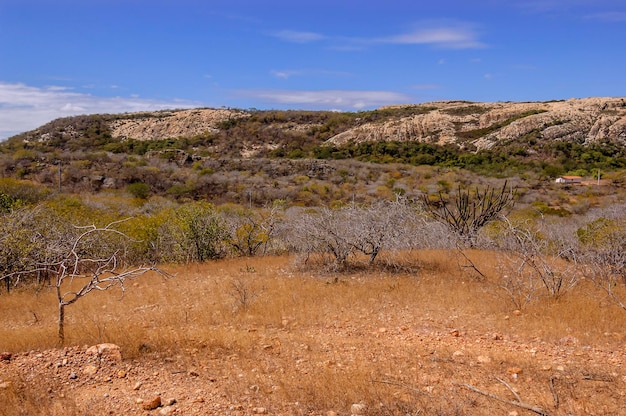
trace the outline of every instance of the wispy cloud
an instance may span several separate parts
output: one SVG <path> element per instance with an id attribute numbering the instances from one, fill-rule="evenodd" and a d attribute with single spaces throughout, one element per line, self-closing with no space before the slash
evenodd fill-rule
<path id="1" fill-rule="evenodd" d="M 414 90 L 434 90 L 439 89 L 442 87 L 440 85 L 434 84 L 418 84 L 416 85 L 412 85 L 410 88 Z"/>
<path id="2" fill-rule="evenodd" d="M 342 50 L 361 50 L 368 45 L 383 44 L 426 45 L 439 48 L 454 49 L 470 49 L 483 48 L 487 45 L 479 39 L 479 35 L 474 24 L 453 20 L 421 21 L 414 30 L 386 37 L 372 38 L 337 36 L 332 36 L 314 32 L 284 30 L 272 33 L 272 35 L 284 41 L 295 43 L 307 43 L 323 41 L 328 42 L 331 49 Z"/>
<path id="3" fill-rule="evenodd" d="M 319 33 L 302 31 L 282 30 L 283 31 L 274 32 L 272 35 L 284 41 L 295 43 L 308 43 L 322 40 L 327 37 Z"/>
<path id="4" fill-rule="evenodd" d="M 377 107 L 385 105 L 408 103 L 413 100 L 410 96 L 396 92 L 388 91 L 346 90 L 324 90 L 320 91 L 298 90 L 240 90 L 236 92 L 238 95 L 263 100 L 269 103 L 294 106 L 301 105 L 313 108 L 332 110 L 358 110 Z"/>
<path id="5" fill-rule="evenodd" d="M 80 114 L 113 113 L 196 107 L 201 104 L 180 100 L 176 100 L 169 102 L 145 99 L 137 97 L 101 97 L 74 92 L 67 88 L 58 86 L 34 87 L 19 83 L 6 83 L 0 82 L 0 140 L 21 132 L 30 130 L 57 118 Z"/>
<path id="6" fill-rule="evenodd" d="M 487 45 L 480 41 L 474 28 L 470 25 L 466 23 L 454 22 L 449 23 L 435 24 L 425 24 L 424 27 L 419 27 L 410 32 L 381 39 L 379 40 L 385 43 L 415 45 L 429 45 L 434 47 L 450 49 L 468 49 L 483 48 Z"/>
<path id="7" fill-rule="evenodd" d="M 587 15 L 586 18 L 590 20 L 597 20 L 607 22 L 626 22 L 626 12 L 603 12 Z"/>
<path id="8" fill-rule="evenodd" d="M 277 78 L 286 79 L 297 76 L 316 77 L 347 77 L 353 75 L 351 73 L 343 71 L 337 71 L 322 69 L 285 69 L 281 70 L 271 70 L 270 73 L 273 76 Z"/>

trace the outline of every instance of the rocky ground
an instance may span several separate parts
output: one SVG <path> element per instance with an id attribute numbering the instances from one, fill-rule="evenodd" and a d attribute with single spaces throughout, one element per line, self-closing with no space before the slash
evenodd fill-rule
<path id="1" fill-rule="evenodd" d="M 44 386 L 51 403 L 62 398 L 75 402 L 81 414 L 150 415 L 251 415 L 256 414 L 289 415 L 409 414 L 504 415 L 544 414 L 557 415 L 626 415 L 626 348 L 620 334 L 605 334 L 606 340 L 599 340 L 597 345 L 583 345 L 571 335 L 550 343 L 539 338 L 522 339 L 513 334 L 490 332 L 488 322 L 478 326 L 465 324 L 458 316 L 444 321 L 407 316 L 402 322 L 381 326 L 364 316 L 362 321 L 342 321 L 339 317 L 323 327 L 301 329 L 286 317 L 281 328 L 240 328 L 251 341 L 245 351 L 219 348 L 200 342 L 197 347 L 167 352 L 151 352 L 148 347 L 135 358 L 127 358 L 117 345 L 104 344 L 2 355 L 0 361 L 0 389 L 18 388 L 17 384 Z M 513 314 L 499 319 L 523 319 Z"/>

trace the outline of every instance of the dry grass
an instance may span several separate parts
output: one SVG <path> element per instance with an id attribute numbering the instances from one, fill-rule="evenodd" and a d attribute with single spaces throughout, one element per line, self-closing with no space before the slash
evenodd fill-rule
<path id="1" fill-rule="evenodd" d="M 452 382 L 480 385 L 496 394 L 507 396 L 506 388 L 493 380 L 495 374 L 505 374 L 507 367 L 524 367 L 524 378 L 541 381 L 520 386 L 521 397 L 532 397 L 536 404 L 550 409 L 553 400 L 542 365 L 558 360 L 542 350 L 544 344 L 551 343 L 609 350 L 624 348 L 625 312 L 610 303 L 597 291 L 585 282 L 557 301 L 546 298 L 536 300 L 518 316 L 497 287 L 497 262 L 484 252 L 465 253 L 487 278 L 481 280 L 473 269 L 464 266 L 468 260 L 456 252 L 427 251 L 410 254 L 415 273 L 382 268 L 375 273 L 364 271 L 334 275 L 322 275 L 293 267 L 291 257 L 273 257 L 225 260 L 207 264 L 164 267 L 176 277 L 169 279 L 150 274 L 130 283 L 123 297 L 120 291 L 94 293 L 67 308 L 66 344 L 79 345 L 111 342 L 121 346 L 125 359 L 158 359 L 175 356 L 188 368 L 198 368 L 233 379 L 223 389 L 227 397 L 248 397 L 252 385 L 269 405 L 278 402 L 300 409 L 293 414 L 317 414 L 333 409 L 348 409 L 351 403 L 367 402 L 372 414 L 406 414 L 421 409 L 429 414 L 503 414 L 509 407 L 480 396 Z M 56 305 L 53 291 L 46 289 L 34 294 L 31 290 L 0 295 L 0 351 L 42 350 L 56 346 Z M 588 369 L 583 361 L 567 365 L 571 376 L 589 371 L 605 371 L 600 362 Z M 497 336 L 505 337 L 507 343 L 495 348 L 482 349 Z M 490 358 L 477 367 L 476 357 L 484 355 Z M 532 355 L 518 345 L 534 344 Z M 228 361 L 229 368 L 218 367 L 217 362 Z M 571 404 L 569 410 L 576 412 L 578 404 Z M 568 395 L 581 397 L 580 390 Z"/>

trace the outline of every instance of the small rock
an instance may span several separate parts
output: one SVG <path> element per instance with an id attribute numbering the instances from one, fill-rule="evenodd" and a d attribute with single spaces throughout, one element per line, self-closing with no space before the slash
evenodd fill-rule
<path id="1" fill-rule="evenodd" d="M 493 336 L 493 340 L 502 340 L 503 338 L 501 334 L 495 333 Z"/>
<path id="2" fill-rule="evenodd" d="M 252 409 L 252 413 L 257 414 L 265 414 L 267 413 L 267 409 L 263 407 L 256 407 Z"/>
<path id="3" fill-rule="evenodd" d="M 549 371 L 553 368 L 552 367 L 551 365 L 546 365 L 542 366 L 541 370 L 544 371 Z"/>
<path id="4" fill-rule="evenodd" d="M 382 327 L 378 329 L 378 332 L 381 333 L 385 333 L 387 332 L 387 328 L 383 327 Z"/>
<path id="5" fill-rule="evenodd" d="M 170 398 L 166 400 L 165 399 L 164 406 L 172 406 L 177 403 L 177 400 L 174 398 Z"/>
<path id="6" fill-rule="evenodd" d="M 141 387 L 143 383 L 140 381 L 134 384 L 136 385 L 133 386 L 133 390 L 139 390 Z"/>
<path id="7" fill-rule="evenodd" d="M 84 367 L 82 371 L 83 373 L 84 374 L 88 376 L 93 376 L 97 373 L 98 369 L 98 367 L 94 365 L 89 364 Z"/>
<path id="8" fill-rule="evenodd" d="M 0 352 L 0 361 L 10 361 L 12 357 L 12 354 L 9 352 Z"/>
<path id="9" fill-rule="evenodd" d="M 337 413 L 331 410 L 326 412 L 326 416 L 337 416 Z"/>
<path id="10" fill-rule="evenodd" d="M 452 335 L 454 337 L 459 337 L 460 335 L 460 331 L 457 329 L 452 329 L 454 330 L 450 331 L 450 335 Z"/>
<path id="11" fill-rule="evenodd" d="M 510 375 L 516 375 L 522 373 L 523 369 L 519 367 L 510 367 L 505 371 Z"/>
<path id="12" fill-rule="evenodd" d="M 137 398 L 135 401 L 136 404 L 141 404 L 145 401 L 141 398 Z"/>
<path id="13" fill-rule="evenodd" d="M 458 350 L 456 351 L 452 354 L 454 358 L 455 357 L 457 357 L 464 356 L 465 355 L 463 351 Z"/>
<path id="14" fill-rule="evenodd" d="M 364 415 L 366 411 L 367 407 L 365 404 L 360 403 L 356 403 L 351 405 L 351 407 L 350 411 L 352 415 Z"/>
<path id="15" fill-rule="evenodd" d="M 519 316 L 523 313 L 519 310 L 514 310 L 513 313 L 515 316 Z"/>
<path id="16" fill-rule="evenodd" d="M 175 409 L 173 407 L 169 406 L 164 406 L 166 407 L 162 407 L 159 411 L 158 414 L 162 416 L 166 416 L 171 414 L 173 413 Z"/>
<path id="17" fill-rule="evenodd" d="M 71 372 L 69 376 L 69 379 L 74 380 L 78 378 L 78 376 L 75 372 Z"/>
<path id="18" fill-rule="evenodd" d="M 125 378 L 126 376 L 126 372 L 124 370 L 120 370 L 119 372 L 118 370 L 117 377 L 120 378 Z"/>
<path id="19" fill-rule="evenodd" d="M 89 355 L 95 355 L 99 358 L 108 360 L 113 362 L 120 363 L 122 362 L 122 359 L 120 347 L 114 344 L 108 343 L 103 343 L 92 346 L 87 349 L 85 353 Z"/>
<path id="20" fill-rule="evenodd" d="M 489 363 L 491 362 L 491 358 L 487 356 L 481 355 L 477 357 L 477 361 L 480 363 Z"/>
<path id="21" fill-rule="evenodd" d="M 162 406 L 161 398 L 160 396 L 156 396 L 151 399 L 143 403 L 142 407 L 144 410 L 148 410 L 148 411 L 157 409 L 158 408 Z"/>
<path id="22" fill-rule="evenodd" d="M 0 389 L 7 389 L 11 387 L 11 382 L 9 381 L 3 381 L 5 382 L 0 382 Z"/>

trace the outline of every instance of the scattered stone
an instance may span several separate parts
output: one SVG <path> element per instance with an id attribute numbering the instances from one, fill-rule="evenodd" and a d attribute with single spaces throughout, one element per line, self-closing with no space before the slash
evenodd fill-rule
<path id="1" fill-rule="evenodd" d="M 504 337 L 500 334 L 496 333 L 494 334 L 493 335 L 493 340 L 502 340 L 503 338 Z"/>
<path id="2" fill-rule="evenodd" d="M 546 365 L 542 366 L 541 370 L 544 371 L 549 371 L 553 368 L 552 367 L 551 365 Z"/>
<path id="3" fill-rule="evenodd" d="M 117 377 L 120 378 L 125 378 L 127 374 L 126 371 L 122 370 L 120 370 L 119 372 L 118 370 Z"/>
<path id="4" fill-rule="evenodd" d="M 7 389 L 11 387 L 11 382 L 9 381 L 3 381 L 5 382 L 0 382 L 0 389 Z"/>
<path id="5" fill-rule="evenodd" d="M 337 416 L 337 413 L 334 411 L 331 410 L 326 412 L 326 416 Z"/>
<path id="6" fill-rule="evenodd" d="M 161 397 L 157 395 L 151 399 L 143 403 L 142 408 L 149 411 L 154 410 L 162 406 Z"/>
<path id="7" fill-rule="evenodd" d="M 477 357 L 477 361 L 484 364 L 489 363 L 492 361 L 490 357 L 482 355 L 481 355 Z"/>
<path id="8" fill-rule="evenodd" d="M 452 335 L 454 337 L 459 337 L 460 335 L 460 331 L 458 329 L 454 329 L 450 331 L 450 335 Z"/>
<path id="9" fill-rule="evenodd" d="M 519 316 L 523 313 L 519 310 L 514 310 L 513 313 L 515 316 Z"/>
<path id="10" fill-rule="evenodd" d="M 133 390 L 138 390 L 142 387 L 143 383 L 140 381 L 139 381 L 133 386 Z"/>
<path id="11" fill-rule="evenodd" d="M 158 414 L 162 416 L 166 416 L 171 414 L 174 413 L 175 409 L 171 406 L 165 406 L 160 409 L 159 410 Z"/>
<path id="12" fill-rule="evenodd" d="M 560 365 L 555 368 L 557 371 L 564 372 L 565 370 L 564 366 Z"/>
<path id="13" fill-rule="evenodd" d="M 172 406 L 177 403 L 177 400 L 174 398 L 170 398 L 164 401 L 164 406 Z"/>
<path id="14" fill-rule="evenodd" d="M 10 361 L 12 357 L 12 354 L 9 352 L 0 352 L 0 361 Z"/>
<path id="15" fill-rule="evenodd" d="M 108 343 L 104 343 L 102 344 L 98 344 L 90 347 L 86 350 L 86 354 L 90 355 L 94 355 L 101 359 L 111 361 L 117 363 L 121 363 L 122 359 L 120 347 L 114 344 Z"/>
<path id="16" fill-rule="evenodd" d="M 523 369 L 519 367 L 509 367 L 508 369 L 507 367 L 506 373 L 510 375 L 517 375 L 521 373 L 522 373 Z"/>
<path id="17" fill-rule="evenodd" d="M 378 332 L 381 333 L 385 333 L 387 332 L 387 328 L 383 327 L 382 327 L 378 329 Z"/>
<path id="18" fill-rule="evenodd" d="M 93 376 L 97 373 L 98 369 L 98 367 L 94 365 L 90 364 L 89 364 L 85 366 L 82 371 L 83 373 L 84 374 L 88 376 Z"/>
<path id="19" fill-rule="evenodd" d="M 352 415 L 364 415 L 366 412 L 367 406 L 364 404 L 360 403 L 356 403 L 351 405 L 351 407 L 350 411 Z"/>
<path id="20" fill-rule="evenodd" d="M 463 351 L 458 350 L 452 353 L 453 357 L 460 357 L 465 355 Z"/>
<path id="21" fill-rule="evenodd" d="M 71 372 L 69 376 L 69 379 L 74 380 L 78 378 L 78 376 L 75 372 Z"/>
<path id="22" fill-rule="evenodd" d="M 137 398 L 135 401 L 136 404 L 141 404 L 145 401 L 141 398 Z"/>
<path id="23" fill-rule="evenodd" d="M 263 407 L 256 407 L 252 409 L 252 413 L 255 414 L 265 414 L 267 413 L 267 409 Z"/>

